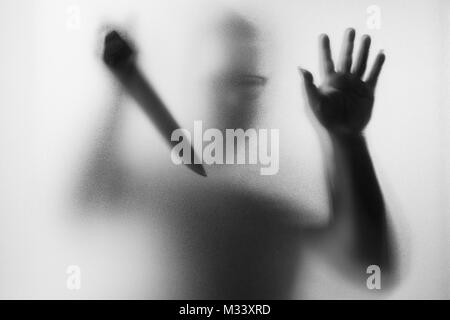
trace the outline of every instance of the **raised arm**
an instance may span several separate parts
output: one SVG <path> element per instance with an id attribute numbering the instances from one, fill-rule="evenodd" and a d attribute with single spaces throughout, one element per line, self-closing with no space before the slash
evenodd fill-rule
<path id="1" fill-rule="evenodd" d="M 325 150 L 328 181 L 332 212 L 332 221 L 324 242 L 331 251 L 339 256 L 335 261 L 350 261 L 341 257 L 349 257 L 358 264 L 354 264 L 357 274 L 366 276 L 366 268 L 371 265 L 379 266 L 383 276 L 393 275 L 392 245 L 390 240 L 386 209 L 382 193 L 377 179 L 364 135 L 364 130 L 371 117 L 374 101 L 374 94 L 377 81 L 386 57 L 383 52 L 379 52 L 371 69 L 364 80 L 371 39 L 366 35 L 362 37 L 360 48 L 355 62 L 352 61 L 355 33 L 354 29 L 348 29 L 345 34 L 339 61 L 336 68 L 332 58 L 328 35 L 322 35 L 320 39 L 320 54 L 323 82 L 318 88 L 314 83 L 312 73 L 300 68 L 309 106 L 320 125 L 321 137 Z"/>

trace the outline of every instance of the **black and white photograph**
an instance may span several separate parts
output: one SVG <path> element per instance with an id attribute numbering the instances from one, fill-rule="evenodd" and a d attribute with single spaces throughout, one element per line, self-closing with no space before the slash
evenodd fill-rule
<path id="1" fill-rule="evenodd" d="M 181 301 L 169 311 L 179 319 L 244 315 L 272 319 L 276 300 L 450 300 L 450 0 L 0 0 L 0 178 L 0 300 L 116 300 Z"/>

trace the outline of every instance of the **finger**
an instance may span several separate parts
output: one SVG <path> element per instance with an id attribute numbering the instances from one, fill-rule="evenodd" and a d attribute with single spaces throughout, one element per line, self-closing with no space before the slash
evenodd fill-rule
<path id="1" fill-rule="evenodd" d="M 379 75 L 386 58 L 384 52 L 380 51 L 377 56 L 375 60 L 374 64 L 366 80 L 366 82 L 371 89 L 374 90 L 376 86 Z"/>
<path id="2" fill-rule="evenodd" d="M 310 107 L 314 107 L 318 101 L 319 97 L 319 93 L 318 89 L 314 84 L 314 82 L 312 74 L 308 71 L 304 69 L 300 68 L 298 68 L 299 72 L 302 76 L 305 90 Z"/>
<path id="3" fill-rule="evenodd" d="M 330 46 L 330 41 L 327 35 L 323 33 L 320 37 L 319 44 L 320 50 L 320 61 L 322 73 L 325 76 L 327 76 L 333 73 L 334 73 L 334 63 L 333 63 L 331 51 Z"/>
<path id="4" fill-rule="evenodd" d="M 367 66 L 367 60 L 368 58 L 371 41 L 371 40 L 370 36 L 366 35 L 365 34 L 362 38 L 359 52 L 358 57 L 354 66 L 353 67 L 352 73 L 361 78 L 364 74 Z"/>
<path id="5" fill-rule="evenodd" d="M 338 71 L 343 72 L 349 72 L 352 64 L 352 56 L 354 44 L 355 34 L 355 30 L 351 28 L 350 28 L 346 30 L 344 37 L 343 44 L 341 50 L 339 62 Z"/>

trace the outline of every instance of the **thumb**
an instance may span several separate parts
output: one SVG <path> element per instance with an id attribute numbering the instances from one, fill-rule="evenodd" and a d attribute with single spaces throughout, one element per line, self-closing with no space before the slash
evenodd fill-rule
<path id="1" fill-rule="evenodd" d="M 315 105 L 319 98 L 319 93 L 317 88 L 314 84 L 314 82 L 312 74 L 308 71 L 302 68 L 298 67 L 298 70 L 303 80 L 305 90 L 309 104 L 312 108 Z"/>

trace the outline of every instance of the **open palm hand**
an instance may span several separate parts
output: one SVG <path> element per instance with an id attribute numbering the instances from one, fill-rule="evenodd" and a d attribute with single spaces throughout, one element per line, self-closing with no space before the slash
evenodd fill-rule
<path id="1" fill-rule="evenodd" d="M 377 56 L 373 66 L 365 80 L 362 79 L 366 69 L 371 39 L 368 35 L 363 36 L 357 59 L 353 65 L 352 57 L 355 35 L 355 29 L 348 29 L 345 34 L 338 66 L 336 71 L 332 60 L 329 37 L 323 34 L 320 38 L 320 52 L 321 68 L 323 75 L 323 83 L 318 87 L 314 84 L 312 75 L 308 70 L 300 69 L 304 79 L 305 89 L 309 105 L 318 120 L 331 134 L 360 134 L 370 120 L 374 102 L 374 94 L 376 83 L 385 59 L 384 53 L 380 52 Z"/>

